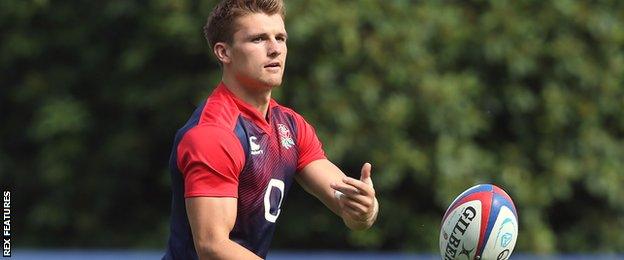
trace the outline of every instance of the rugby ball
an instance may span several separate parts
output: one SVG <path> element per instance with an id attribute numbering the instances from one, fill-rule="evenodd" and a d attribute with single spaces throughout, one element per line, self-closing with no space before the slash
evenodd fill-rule
<path id="1" fill-rule="evenodd" d="M 518 214 L 511 198 L 503 189 L 491 184 L 481 184 L 472 187 L 463 192 L 454 200 L 444 214 L 440 231 L 439 243 L 442 259 L 494 259 L 499 260 L 508 259 L 512 252 L 516 243 L 518 232 Z"/>

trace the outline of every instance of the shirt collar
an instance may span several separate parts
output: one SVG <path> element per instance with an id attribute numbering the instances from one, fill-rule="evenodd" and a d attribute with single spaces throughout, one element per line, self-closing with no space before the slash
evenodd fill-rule
<path id="1" fill-rule="evenodd" d="M 270 124 L 271 112 L 272 108 L 278 105 L 274 99 L 270 99 L 268 108 L 267 113 L 267 117 L 269 120 L 265 119 L 257 109 L 241 99 L 228 89 L 226 85 L 221 81 L 215 90 L 215 93 L 222 94 L 229 97 L 236 105 L 243 116 L 253 121 L 253 123 L 263 129 L 266 133 L 270 133 Z"/>

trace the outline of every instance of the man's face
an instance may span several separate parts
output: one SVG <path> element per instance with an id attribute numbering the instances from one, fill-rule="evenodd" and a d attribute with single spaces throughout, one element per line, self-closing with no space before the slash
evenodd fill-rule
<path id="1" fill-rule="evenodd" d="M 250 87 L 260 90 L 277 86 L 281 84 L 284 70 L 287 51 L 286 41 L 287 35 L 282 17 L 278 14 L 273 15 L 269 15 L 262 13 L 254 13 L 236 19 L 236 31 L 233 36 L 233 42 L 230 48 L 230 55 L 231 61 L 229 65 L 237 81 L 241 83 L 243 86 Z"/>

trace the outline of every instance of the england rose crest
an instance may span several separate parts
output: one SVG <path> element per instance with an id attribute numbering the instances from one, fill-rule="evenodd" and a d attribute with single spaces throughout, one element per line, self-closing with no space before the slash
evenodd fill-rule
<path id="1" fill-rule="evenodd" d="M 288 149 L 294 146 L 295 144 L 293 139 L 289 130 L 286 126 L 282 124 L 278 124 L 278 130 L 280 137 L 281 144 L 284 148 Z"/>

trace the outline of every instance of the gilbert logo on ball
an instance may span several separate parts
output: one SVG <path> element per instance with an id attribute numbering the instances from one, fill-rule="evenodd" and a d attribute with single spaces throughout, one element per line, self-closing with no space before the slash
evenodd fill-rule
<path id="1" fill-rule="evenodd" d="M 518 232 L 518 214 L 511 198 L 503 189 L 491 184 L 481 184 L 470 188 L 459 195 L 451 204 L 444 214 L 439 240 L 440 252 L 443 259 L 494 259 L 499 260 L 508 259 L 512 252 L 516 243 Z"/>

